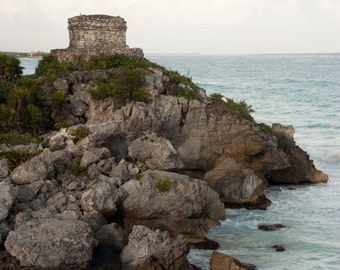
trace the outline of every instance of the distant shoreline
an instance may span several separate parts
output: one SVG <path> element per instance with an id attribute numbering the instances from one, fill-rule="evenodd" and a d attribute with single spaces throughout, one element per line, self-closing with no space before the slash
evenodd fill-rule
<path id="1" fill-rule="evenodd" d="M 0 53 L 2 53 L 19 58 L 39 58 L 43 57 L 43 56 L 48 54 L 49 53 L 37 51 L 36 53 L 35 51 L 29 52 L 12 52 L 0 51 Z"/>

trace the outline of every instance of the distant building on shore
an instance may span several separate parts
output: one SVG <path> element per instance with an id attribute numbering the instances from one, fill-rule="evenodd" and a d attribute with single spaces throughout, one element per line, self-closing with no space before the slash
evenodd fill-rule
<path id="1" fill-rule="evenodd" d="M 103 53 L 104 54 L 124 54 L 139 58 L 144 58 L 143 50 L 139 48 L 129 48 L 126 44 L 126 29 L 127 31 L 126 21 L 122 18 L 118 16 L 98 15 L 80 15 L 68 19 L 69 41 L 69 47 L 66 49 L 57 49 L 51 50 L 51 54 L 55 56 L 60 61 L 69 61 L 73 59 L 74 55 L 82 55 L 85 59 L 89 59 L 91 55 Z"/>

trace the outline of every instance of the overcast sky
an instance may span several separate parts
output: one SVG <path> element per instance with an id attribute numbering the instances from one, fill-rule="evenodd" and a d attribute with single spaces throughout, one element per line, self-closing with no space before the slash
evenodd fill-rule
<path id="1" fill-rule="evenodd" d="M 127 22 L 127 44 L 131 47 L 138 47 L 143 49 L 145 53 L 191 53 L 214 54 L 291 53 L 321 53 L 340 52 L 340 0 L 0 0 L 0 51 L 49 51 L 55 48 L 68 48 L 68 40 L 67 19 L 81 14 L 104 14 L 123 17 Z"/>

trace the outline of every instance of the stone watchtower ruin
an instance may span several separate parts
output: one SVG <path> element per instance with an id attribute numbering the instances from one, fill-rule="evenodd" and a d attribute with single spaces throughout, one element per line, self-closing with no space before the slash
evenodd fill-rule
<path id="1" fill-rule="evenodd" d="M 82 55 L 87 61 L 91 55 L 100 54 L 123 54 L 139 58 L 143 58 L 143 53 L 142 49 L 136 48 L 129 48 L 126 44 L 126 29 L 127 31 L 126 21 L 122 18 L 118 16 L 98 15 L 80 15 L 68 19 L 69 41 L 69 47 L 66 49 L 57 49 L 51 50 L 51 54 L 55 56 L 60 61 L 71 61 L 75 55 Z"/>

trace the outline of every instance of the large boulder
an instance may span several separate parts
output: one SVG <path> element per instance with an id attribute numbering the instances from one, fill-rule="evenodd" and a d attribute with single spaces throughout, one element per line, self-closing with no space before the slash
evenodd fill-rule
<path id="1" fill-rule="evenodd" d="M 144 226 L 134 226 L 132 232 L 129 236 L 129 242 L 127 246 L 125 246 L 120 256 L 122 263 L 123 269 L 127 270 L 158 269 L 171 270 L 189 270 L 193 268 L 186 259 L 186 256 L 189 251 L 189 248 L 183 237 L 179 236 L 174 239 L 171 238 L 168 232 L 163 232 L 159 230 L 153 231 Z"/>
<path id="2" fill-rule="evenodd" d="M 175 235 L 184 234 L 187 239 L 198 238 L 203 238 L 211 226 L 219 225 L 218 221 L 225 219 L 225 212 L 223 203 L 220 201 L 217 193 L 207 186 L 206 182 L 175 173 L 160 171 L 154 171 L 148 170 L 142 174 L 141 180 L 131 180 L 125 183 L 122 187 L 128 194 L 122 205 L 124 216 L 126 220 L 125 224 L 127 227 L 129 223 L 136 224 L 142 224 L 152 228 L 162 228 L 170 231 Z"/>
<path id="3" fill-rule="evenodd" d="M 98 180 L 94 181 L 89 185 L 91 185 L 88 190 L 83 193 L 81 199 L 81 204 L 84 211 L 87 212 L 97 211 L 105 216 L 109 216 L 113 214 L 117 211 L 117 205 L 123 200 L 126 195 L 123 189 L 118 187 L 117 179 L 104 176 L 105 175 L 100 175 Z"/>
<path id="4" fill-rule="evenodd" d="M 193 179 L 188 176 L 170 172 L 148 170 L 142 174 L 141 180 L 130 180 L 121 187 L 129 194 L 123 202 L 123 209 L 127 217 L 131 217 L 145 219 L 161 218 L 170 216 L 174 218 L 191 218 L 208 217 L 217 220 L 223 220 L 225 217 L 224 205 L 219 201 L 219 197 L 217 193 L 208 187 L 204 181 Z"/>
<path id="5" fill-rule="evenodd" d="M 4 220 L 7 217 L 10 210 L 13 204 L 14 200 L 14 192 L 12 186 L 12 185 L 9 179 L 2 181 L 0 181 L 0 222 Z"/>
<path id="6" fill-rule="evenodd" d="M 44 180 L 48 178 L 53 178 L 54 174 L 54 161 L 53 154 L 50 149 L 45 149 L 40 155 L 36 156 L 15 168 L 12 172 L 11 175 L 12 182 L 19 185 L 31 183 L 40 180 Z"/>
<path id="7" fill-rule="evenodd" d="M 154 133 L 152 133 L 141 137 L 132 142 L 129 147 L 129 156 L 136 160 L 138 165 L 143 166 L 153 170 L 176 170 L 184 168 L 184 165 L 177 151 L 169 140 Z"/>
<path id="8" fill-rule="evenodd" d="M 253 270 L 257 268 L 255 267 L 246 265 L 241 263 L 241 262 L 234 258 L 226 254 L 217 251 L 213 251 L 213 252 L 210 259 L 210 269 L 213 270 Z"/>
<path id="9" fill-rule="evenodd" d="M 260 198 L 264 196 L 264 191 L 267 184 L 265 180 L 249 166 L 242 162 L 238 162 L 230 158 L 225 158 L 215 167 L 204 175 L 204 179 L 212 189 L 218 192 L 221 201 L 228 205 L 258 204 Z"/>
<path id="10" fill-rule="evenodd" d="M 321 171 L 316 169 L 313 162 L 310 158 L 308 154 L 295 144 L 294 137 L 293 139 L 294 129 L 290 126 L 286 127 L 280 124 L 273 124 L 273 131 L 277 133 L 277 136 L 279 140 L 279 148 L 283 150 L 289 158 L 290 167 L 284 169 L 272 171 L 269 175 L 270 180 L 275 183 L 291 184 L 308 183 L 323 183 L 328 181 L 328 176 Z"/>
<path id="11" fill-rule="evenodd" d="M 52 84 L 55 89 L 60 92 L 64 93 L 65 95 L 69 94 L 69 84 L 67 80 L 62 78 L 59 78 L 55 80 Z"/>
<path id="12" fill-rule="evenodd" d="M 6 250 L 20 261 L 21 266 L 33 267 L 35 269 L 86 269 L 92 258 L 93 249 L 97 245 L 97 241 L 93 238 L 91 229 L 87 224 L 82 221 L 76 220 L 61 220 L 52 218 L 50 219 L 39 219 L 31 220 L 25 223 L 20 224 L 14 231 L 10 232 L 6 239 L 5 244 Z"/>

